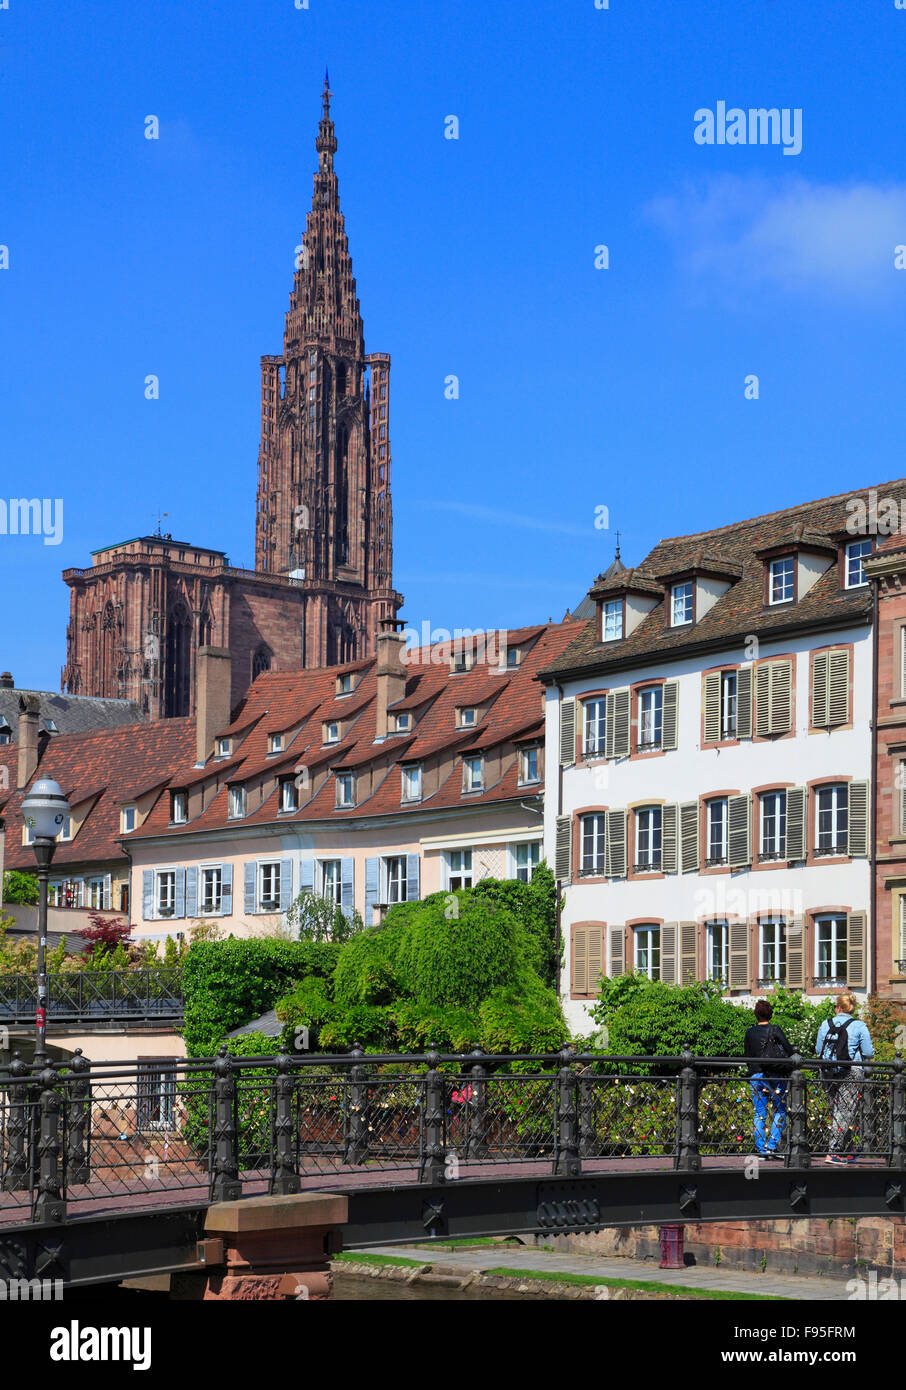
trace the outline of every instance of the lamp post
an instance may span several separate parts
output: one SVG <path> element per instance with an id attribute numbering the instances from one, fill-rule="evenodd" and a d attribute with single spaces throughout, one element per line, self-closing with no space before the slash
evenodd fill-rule
<path id="1" fill-rule="evenodd" d="M 70 810 L 69 802 L 56 781 L 42 777 L 34 784 L 22 801 L 22 813 L 36 857 L 39 883 L 38 918 L 38 948 L 37 959 L 38 993 L 36 1013 L 36 1036 L 35 1065 L 39 1067 L 46 1063 L 46 1034 L 47 988 L 46 963 L 48 897 L 48 876 L 55 849 L 56 838 L 62 829 Z"/>

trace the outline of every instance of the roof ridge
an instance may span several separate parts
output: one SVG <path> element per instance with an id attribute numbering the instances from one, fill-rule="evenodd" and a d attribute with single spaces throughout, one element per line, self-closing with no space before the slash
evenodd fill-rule
<path id="1" fill-rule="evenodd" d="M 723 524 L 717 527 L 697 532 L 674 536 L 662 537 L 654 548 L 658 545 L 672 542 L 694 540 L 702 537 L 713 536 L 721 532 L 730 531 L 738 527 L 774 518 L 787 514 L 791 515 L 802 510 L 874 490 L 896 486 L 906 486 L 906 478 L 902 477 L 877 483 L 873 483 L 864 488 L 850 488 L 839 493 L 803 502 L 771 512 L 765 513 Z"/>

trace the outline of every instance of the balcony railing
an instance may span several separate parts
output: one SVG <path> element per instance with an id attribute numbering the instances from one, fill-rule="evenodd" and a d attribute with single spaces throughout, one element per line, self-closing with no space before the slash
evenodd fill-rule
<path id="1" fill-rule="evenodd" d="M 49 1025 L 65 1023 L 100 1023 L 175 1020 L 183 1016 L 182 968 L 165 966 L 138 970 L 80 971 L 48 974 L 47 1016 Z M 29 1024 L 34 1021 L 37 1002 L 37 977 L 33 974 L 0 975 L 0 1024 Z"/>

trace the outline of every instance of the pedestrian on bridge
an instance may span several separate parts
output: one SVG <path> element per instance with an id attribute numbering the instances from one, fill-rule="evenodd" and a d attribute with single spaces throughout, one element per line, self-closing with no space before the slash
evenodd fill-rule
<path id="1" fill-rule="evenodd" d="M 873 1057 L 874 1051 L 868 1028 L 854 1016 L 857 1003 L 854 994 L 844 989 L 836 998 L 836 1012 L 833 1018 L 822 1023 L 817 1038 L 817 1057 L 834 1064 L 822 1068 L 831 1110 L 831 1126 L 830 1149 L 824 1161 L 836 1164 L 856 1162 L 853 1134 L 863 1089 L 865 1070 L 860 1063 Z"/>
<path id="2" fill-rule="evenodd" d="M 757 1000 L 754 1009 L 756 1023 L 747 1030 L 745 1038 L 745 1056 L 750 1059 L 748 1066 L 754 1111 L 755 1146 L 757 1154 L 767 1160 L 779 1160 L 777 1149 L 783 1134 L 787 1114 L 786 1095 L 789 1066 L 782 1060 L 791 1056 L 794 1050 L 781 1027 L 771 1024 L 773 1007 L 766 999 Z M 770 1132 L 766 1134 L 769 1106 L 773 1112 Z"/>

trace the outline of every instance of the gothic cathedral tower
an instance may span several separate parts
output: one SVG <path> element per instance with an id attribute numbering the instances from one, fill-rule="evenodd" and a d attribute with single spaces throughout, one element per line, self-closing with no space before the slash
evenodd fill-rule
<path id="1" fill-rule="evenodd" d="M 255 570 L 292 577 L 306 593 L 305 666 L 331 665 L 373 655 L 380 621 L 394 617 L 402 599 L 392 588 L 392 517 L 390 487 L 389 394 L 389 355 L 365 353 L 364 329 L 340 203 L 334 157 L 337 147 L 327 78 L 317 140 L 318 171 L 285 322 L 283 355 L 261 358 L 261 444 L 259 449 Z"/>

